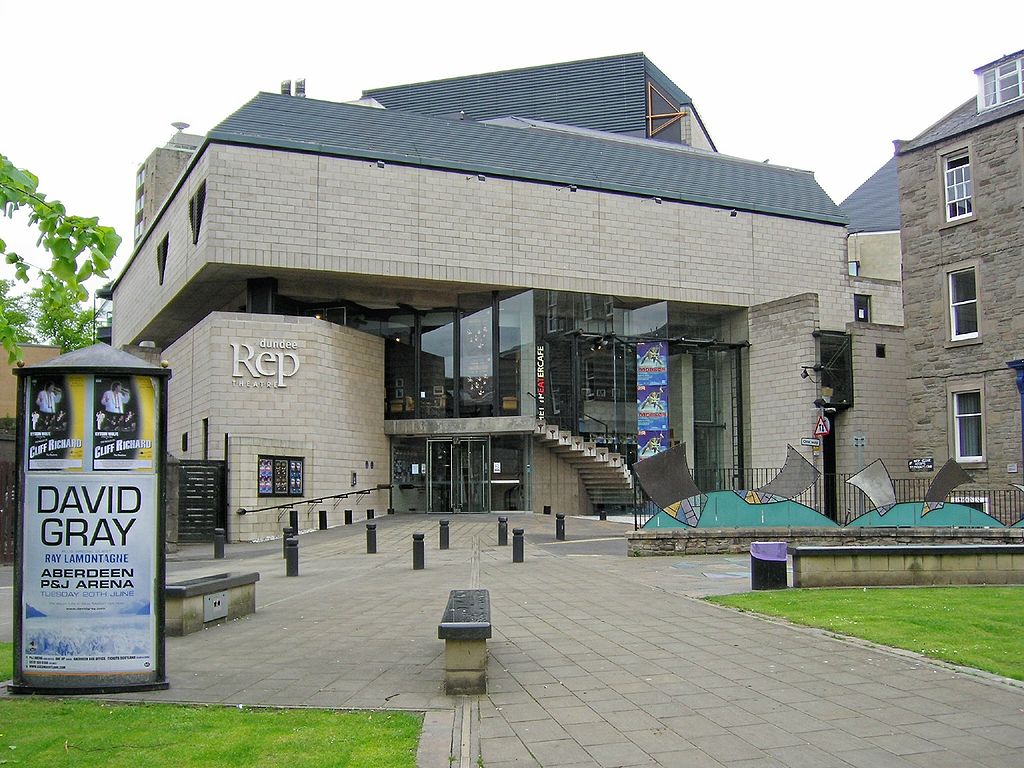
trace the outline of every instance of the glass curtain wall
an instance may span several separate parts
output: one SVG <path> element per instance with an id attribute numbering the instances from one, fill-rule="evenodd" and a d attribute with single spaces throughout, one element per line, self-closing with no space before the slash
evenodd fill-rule
<path id="1" fill-rule="evenodd" d="M 385 413 L 389 419 L 513 416 L 535 412 L 532 403 L 524 405 L 535 393 L 534 368 L 533 291 L 514 294 L 486 293 L 460 296 L 460 309 L 416 312 L 399 312 L 363 323 L 360 329 L 385 337 L 386 398 Z"/>
<path id="2" fill-rule="evenodd" d="M 713 475 L 735 463 L 739 438 L 736 426 L 741 410 L 734 384 L 737 351 L 717 342 L 722 335 L 726 313 L 712 313 L 665 301 L 628 300 L 608 296 L 537 290 L 534 307 L 537 346 L 543 348 L 546 361 L 547 396 L 545 420 L 624 453 L 631 462 L 636 458 L 637 407 L 636 400 L 637 345 L 641 341 L 665 340 L 669 355 L 670 443 L 687 443 L 691 468 Z"/>
<path id="3" fill-rule="evenodd" d="M 418 417 L 423 418 L 452 418 L 455 414 L 455 313 L 439 311 L 422 314 L 419 319 L 419 406 Z M 415 413 L 406 417 L 414 417 Z"/>
<path id="4" fill-rule="evenodd" d="M 485 417 L 494 415 L 495 382 L 494 371 L 494 345 L 492 295 L 460 296 L 459 372 L 460 378 L 460 417 Z"/>

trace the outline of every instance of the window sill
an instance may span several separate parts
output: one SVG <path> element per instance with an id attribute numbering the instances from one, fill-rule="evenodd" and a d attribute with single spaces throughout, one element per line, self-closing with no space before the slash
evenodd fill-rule
<path id="1" fill-rule="evenodd" d="M 941 231 L 954 228 L 964 224 L 975 222 L 977 219 L 977 212 L 972 213 L 972 214 L 952 220 L 946 221 L 937 228 Z"/>
<path id="2" fill-rule="evenodd" d="M 954 340 L 950 339 L 945 342 L 944 347 L 948 349 L 978 345 L 982 343 L 983 339 L 980 335 L 972 338 L 958 339 Z"/>
<path id="3" fill-rule="evenodd" d="M 987 459 L 982 458 L 980 459 L 956 459 L 957 463 L 966 469 L 988 469 Z"/>

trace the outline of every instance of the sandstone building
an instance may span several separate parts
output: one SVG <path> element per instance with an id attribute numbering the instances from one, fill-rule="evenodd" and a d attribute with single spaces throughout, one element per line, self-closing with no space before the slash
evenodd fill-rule
<path id="1" fill-rule="evenodd" d="M 337 103 L 261 92 L 207 134 L 147 227 L 114 288 L 114 345 L 155 344 L 171 364 L 168 449 L 180 459 L 228 462 L 228 535 L 237 541 L 280 532 L 280 514 L 234 512 L 361 490 L 361 495 L 323 507 L 429 512 L 554 510 L 579 513 L 631 500 L 630 464 L 646 452 L 682 442 L 701 487 L 733 487 L 757 467 L 778 467 L 826 412 L 833 426 L 823 448 L 800 447 L 826 473 L 858 470 L 853 437 L 866 435 L 873 454 L 900 464 L 907 453 L 891 426 L 902 412 L 891 391 L 902 359 L 898 341 L 903 308 L 897 279 L 849 273 L 844 216 L 808 172 L 718 154 L 689 96 L 640 53 L 365 92 L 359 103 Z M 856 321 L 855 296 L 870 297 L 871 322 Z M 651 355 L 664 355 L 658 380 L 648 379 Z"/>
<path id="2" fill-rule="evenodd" d="M 1021 51 L 976 69 L 980 92 L 910 141 L 897 142 L 905 303 L 911 452 L 914 457 L 932 460 L 936 470 L 949 457 L 960 463 L 982 487 L 997 488 L 1021 482 L 1021 407 L 1012 367 L 1021 368 L 1024 288 L 1019 275 L 1024 259 L 1024 87 Z"/>

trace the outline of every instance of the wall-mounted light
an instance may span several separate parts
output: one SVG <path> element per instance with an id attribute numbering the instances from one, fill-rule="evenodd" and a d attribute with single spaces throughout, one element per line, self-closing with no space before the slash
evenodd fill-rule
<path id="1" fill-rule="evenodd" d="M 662 204 L 662 198 L 658 197 L 654 197 L 653 199 L 656 204 Z"/>
<path id="2" fill-rule="evenodd" d="M 822 370 L 822 366 L 819 364 L 815 364 L 811 366 L 801 366 L 801 371 L 800 375 L 802 379 L 806 379 L 810 378 L 812 372 L 816 374 Z"/>
<path id="3" fill-rule="evenodd" d="M 385 162 L 382 160 L 377 160 L 376 163 L 378 168 L 385 168 Z"/>
<path id="4" fill-rule="evenodd" d="M 570 189 L 571 192 L 576 192 L 577 190 L 577 186 L 575 185 L 570 185 L 569 189 Z"/>
<path id="5" fill-rule="evenodd" d="M 734 218 L 737 217 L 738 213 L 736 209 L 732 209 L 730 212 L 730 217 Z"/>

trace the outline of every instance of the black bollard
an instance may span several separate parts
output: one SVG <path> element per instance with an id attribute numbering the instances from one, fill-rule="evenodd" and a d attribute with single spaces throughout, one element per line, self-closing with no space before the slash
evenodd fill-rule
<path id="1" fill-rule="evenodd" d="M 449 520 L 445 519 L 439 520 L 439 550 L 449 550 Z"/>
<path id="2" fill-rule="evenodd" d="M 328 514 L 326 509 L 321 509 L 318 511 L 319 521 L 319 530 L 327 530 L 328 526 Z"/>
<path id="3" fill-rule="evenodd" d="M 520 528 L 513 528 L 512 555 L 512 563 L 520 563 L 524 562 L 524 529 Z"/>
<path id="4" fill-rule="evenodd" d="M 565 515 L 559 512 L 556 516 L 556 539 L 560 541 L 565 541 Z"/>
<path id="5" fill-rule="evenodd" d="M 345 509 L 344 512 L 344 525 L 352 525 L 352 517 L 353 513 L 351 509 Z"/>
<path id="6" fill-rule="evenodd" d="M 299 519 L 298 510 L 294 509 L 289 509 L 289 525 L 297 536 L 299 529 Z"/>
<path id="7" fill-rule="evenodd" d="M 413 533 L 413 570 L 422 570 L 425 566 L 425 547 L 424 542 L 425 534 L 420 532 Z"/>
<path id="8" fill-rule="evenodd" d="M 366 520 L 370 520 L 374 519 L 375 515 L 375 510 L 371 508 L 368 508 L 366 514 Z"/>
<path id="9" fill-rule="evenodd" d="M 295 531 L 290 527 L 283 528 L 282 556 L 287 558 L 287 542 L 290 536 L 295 535 Z"/>
<path id="10" fill-rule="evenodd" d="M 366 523 L 366 554 L 377 554 L 376 529 L 376 524 L 372 523 Z"/>
<path id="11" fill-rule="evenodd" d="M 214 559 L 223 559 L 225 556 L 225 547 L 226 531 L 222 528 L 214 528 Z"/>
<path id="12" fill-rule="evenodd" d="M 286 562 L 286 576 L 291 577 L 298 576 L 299 562 L 299 541 L 297 536 L 291 536 L 285 540 Z"/>
<path id="13" fill-rule="evenodd" d="M 508 518 L 506 517 L 502 516 L 498 518 L 498 546 L 508 546 Z"/>
<path id="14" fill-rule="evenodd" d="M 549 505 L 544 505 L 543 508 L 543 514 L 546 515 L 550 515 L 551 513 L 551 506 Z"/>

